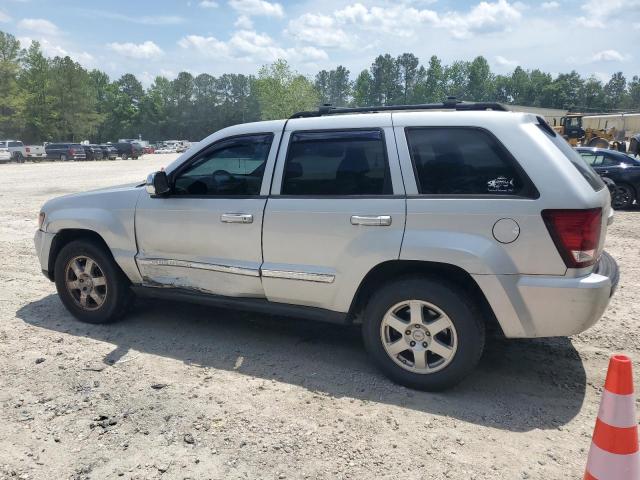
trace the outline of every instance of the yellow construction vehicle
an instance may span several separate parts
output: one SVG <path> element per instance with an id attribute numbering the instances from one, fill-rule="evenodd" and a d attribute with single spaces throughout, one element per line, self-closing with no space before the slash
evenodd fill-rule
<path id="1" fill-rule="evenodd" d="M 626 147 L 623 139 L 618 138 L 618 132 L 614 126 L 607 129 L 588 128 L 583 128 L 583 120 L 584 114 L 578 113 L 571 113 L 560 118 L 560 125 L 554 126 L 554 130 L 561 135 L 573 146 L 586 146 L 602 148 L 609 148 L 621 151 L 626 151 Z"/>

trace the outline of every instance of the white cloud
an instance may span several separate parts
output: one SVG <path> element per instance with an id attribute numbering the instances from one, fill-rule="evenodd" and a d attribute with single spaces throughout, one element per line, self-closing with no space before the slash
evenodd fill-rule
<path id="1" fill-rule="evenodd" d="M 84 16 L 90 18 L 97 18 L 97 17 L 130 23 L 159 26 L 162 25 L 177 25 L 185 22 L 185 18 L 178 15 L 127 15 L 115 12 L 96 10 L 84 9 L 79 11 Z"/>
<path id="2" fill-rule="evenodd" d="M 582 27 L 589 28 L 605 28 L 605 24 L 600 19 L 596 18 L 579 17 L 575 19 L 575 24 Z"/>
<path id="3" fill-rule="evenodd" d="M 541 8 L 545 10 L 551 10 L 556 9 L 560 7 L 560 4 L 556 1 L 546 1 L 548 2 L 544 2 L 541 4 Z"/>
<path id="4" fill-rule="evenodd" d="M 45 38 L 34 38 L 26 36 L 18 38 L 23 48 L 28 48 L 33 41 L 38 41 L 43 54 L 44 55 L 51 58 L 57 56 L 62 57 L 69 56 L 73 60 L 87 67 L 95 67 L 94 56 L 85 51 L 71 51 L 56 43 L 54 43 Z"/>
<path id="5" fill-rule="evenodd" d="M 347 48 L 351 46 L 351 40 L 344 30 L 339 27 L 336 20 L 330 16 L 320 14 L 306 13 L 298 18 L 289 22 L 286 32 L 292 37 L 302 42 L 317 45 L 323 47 L 336 47 Z"/>
<path id="6" fill-rule="evenodd" d="M 401 36 L 411 36 L 416 28 L 420 27 L 422 23 L 437 25 L 439 22 L 439 16 L 435 11 L 427 9 L 420 10 L 406 5 L 399 5 L 384 7 L 373 6 L 369 8 L 360 3 L 355 3 L 333 13 L 335 17 L 340 23 L 347 24 L 352 24 L 358 27 L 370 30 L 381 31 L 385 33 Z"/>
<path id="7" fill-rule="evenodd" d="M 511 60 L 499 55 L 495 57 L 496 64 L 500 65 L 501 66 L 514 67 L 518 65 L 520 63 L 516 60 Z"/>
<path id="8" fill-rule="evenodd" d="M 494 3 L 483 1 L 466 14 L 454 13 L 445 15 L 440 22 L 442 27 L 449 28 L 450 32 L 454 38 L 467 38 L 477 33 L 486 33 L 504 30 L 521 19 L 521 13 L 514 5 L 505 0 L 499 0 Z"/>
<path id="9" fill-rule="evenodd" d="M 241 30 L 234 33 L 226 43 L 213 37 L 205 37 L 197 35 L 189 35 L 178 41 L 178 45 L 184 49 L 193 49 L 203 56 L 214 58 L 242 59 L 246 61 L 265 62 L 271 62 L 279 58 L 305 63 L 316 61 L 327 60 L 329 55 L 323 50 L 312 46 L 285 48 L 279 46 L 269 35 L 249 30 Z"/>
<path id="10" fill-rule="evenodd" d="M 12 17 L 0 10 L 0 23 L 4 23 L 8 22 L 12 20 Z"/>
<path id="11" fill-rule="evenodd" d="M 477 33 L 486 33 L 505 30 L 521 19 L 521 14 L 515 4 L 511 4 L 506 0 L 499 0 L 492 2 L 482 1 L 466 13 L 454 11 L 445 13 L 441 15 L 432 9 L 418 9 L 401 3 L 393 6 L 383 7 L 373 6 L 369 8 L 360 3 L 355 3 L 333 13 L 335 17 L 341 23 L 354 25 L 361 28 L 379 31 L 400 36 L 413 36 L 418 29 L 424 25 L 447 29 L 454 38 L 468 38 Z"/>
<path id="12" fill-rule="evenodd" d="M 213 0 L 203 0 L 199 2 L 199 6 L 203 8 L 216 8 L 219 6 L 217 2 Z"/>
<path id="13" fill-rule="evenodd" d="M 591 57 L 590 62 L 621 62 L 626 60 L 627 56 L 617 51 L 618 50 L 609 49 L 608 50 L 604 50 L 596 53 Z"/>
<path id="14" fill-rule="evenodd" d="M 136 59 L 151 59 L 160 57 L 164 53 L 162 49 L 152 41 L 146 41 L 142 43 L 136 44 L 131 42 L 123 43 L 118 43 L 116 42 L 107 44 L 108 48 L 123 56 Z"/>
<path id="15" fill-rule="evenodd" d="M 245 15 L 240 15 L 234 24 L 235 27 L 244 30 L 249 30 L 253 29 L 253 23 L 251 19 L 247 16 Z"/>
<path id="16" fill-rule="evenodd" d="M 265 0 L 230 0 L 229 5 L 239 13 L 250 16 L 269 16 L 281 18 L 284 17 L 284 11 L 282 5 L 278 3 L 272 3 Z"/>
<path id="17" fill-rule="evenodd" d="M 21 20 L 17 24 L 18 28 L 35 32 L 40 34 L 47 35 L 57 35 L 61 32 L 56 25 L 46 19 L 26 18 Z"/>
<path id="18" fill-rule="evenodd" d="M 215 37 L 205 37 L 197 35 L 188 35 L 177 42 L 179 46 L 185 49 L 194 49 L 199 53 L 208 57 L 218 58 L 226 56 L 229 52 L 229 50 L 225 42 L 217 40 Z"/>

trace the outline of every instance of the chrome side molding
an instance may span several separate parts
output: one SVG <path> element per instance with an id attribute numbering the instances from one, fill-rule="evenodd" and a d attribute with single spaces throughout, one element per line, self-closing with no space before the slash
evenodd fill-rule
<path id="1" fill-rule="evenodd" d="M 187 261 L 171 259 L 147 258 L 136 258 L 137 262 L 142 265 L 169 266 L 188 268 L 206 270 L 245 276 L 259 277 L 260 273 L 259 269 L 246 268 L 234 266 Z"/>
<path id="2" fill-rule="evenodd" d="M 306 281 L 324 283 L 333 283 L 336 275 L 306 272 L 300 272 L 276 270 L 262 269 L 261 272 L 263 277 Z"/>

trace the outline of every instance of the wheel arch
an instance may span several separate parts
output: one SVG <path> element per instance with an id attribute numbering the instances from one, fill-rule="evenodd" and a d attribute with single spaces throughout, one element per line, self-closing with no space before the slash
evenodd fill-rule
<path id="1" fill-rule="evenodd" d="M 429 277 L 447 281 L 467 291 L 480 308 L 484 318 L 487 328 L 503 336 L 502 329 L 486 297 L 472 276 L 462 268 L 452 264 L 437 262 L 417 260 L 393 260 L 379 263 L 369 271 L 363 279 L 357 289 L 349 310 L 348 322 L 357 322 L 368 301 L 375 292 L 391 279 L 409 276 L 418 276 Z"/>
<path id="2" fill-rule="evenodd" d="M 51 282 L 55 280 L 54 276 L 55 264 L 57 258 L 61 250 L 68 244 L 73 241 L 80 240 L 85 240 L 93 242 L 102 247 L 109 256 L 113 259 L 115 264 L 120 268 L 114 258 L 110 248 L 101 235 L 92 230 L 86 229 L 69 228 L 58 231 L 52 240 L 51 247 L 48 259 L 47 275 Z"/>

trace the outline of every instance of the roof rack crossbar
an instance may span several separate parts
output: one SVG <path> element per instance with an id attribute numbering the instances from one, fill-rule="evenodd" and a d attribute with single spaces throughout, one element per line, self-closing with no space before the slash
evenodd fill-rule
<path id="1" fill-rule="evenodd" d="M 316 117 L 327 115 L 355 113 L 368 113 L 388 111 L 427 110 L 441 110 L 474 111 L 492 110 L 497 111 L 509 111 L 502 104 L 494 102 L 464 102 L 458 101 L 453 98 L 449 98 L 444 102 L 438 103 L 407 105 L 393 105 L 377 106 L 355 107 L 334 107 L 329 104 L 320 105 L 317 111 L 303 111 L 293 114 L 289 119 Z"/>

